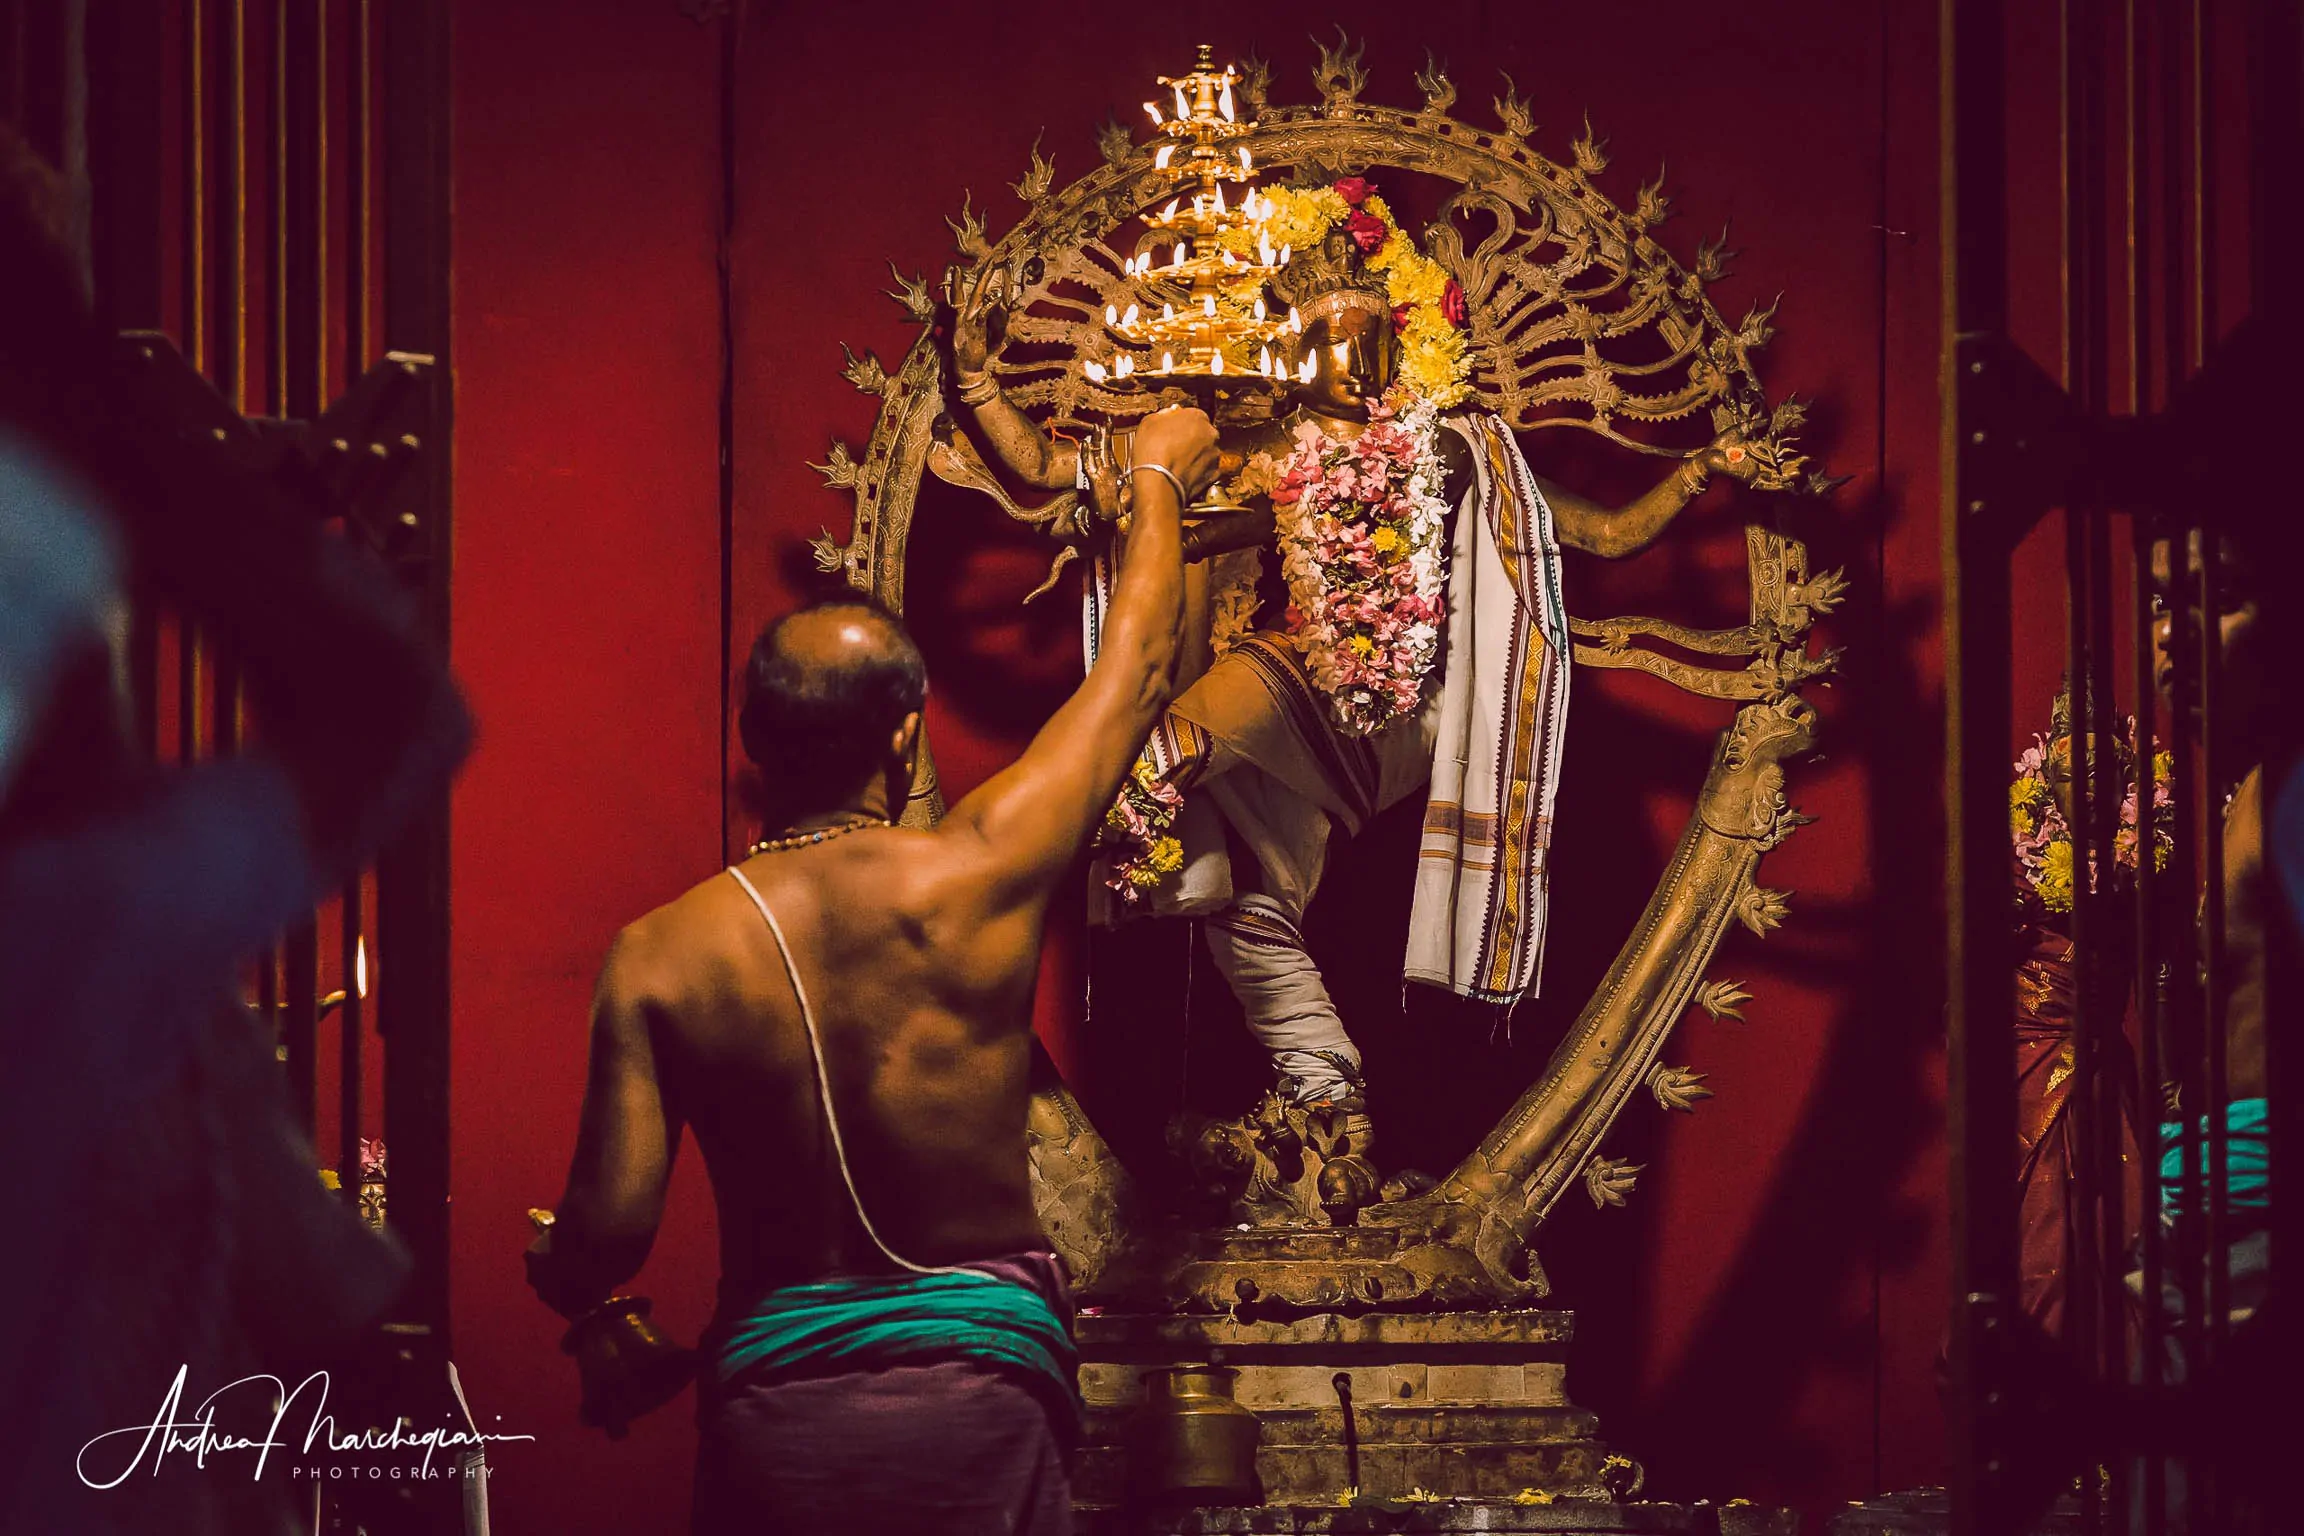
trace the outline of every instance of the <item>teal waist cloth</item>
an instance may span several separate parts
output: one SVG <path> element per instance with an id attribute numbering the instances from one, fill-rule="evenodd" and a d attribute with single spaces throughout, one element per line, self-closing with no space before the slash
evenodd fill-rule
<path id="1" fill-rule="evenodd" d="M 2268 1099 L 2257 1097 L 2234 1100 L 2225 1105 L 2226 1157 L 2226 1208 L 2233 1215 L 2258 1216 L 2269 1210 L 2268 1151 Z M 2182 1214 L 2181 1180 L 2186 1153 L 2183 1142 L 2187 1127 L 2171 1120 L 2160 1125 L 2162 1209 L 2169 1214 Z M 2207 1118 L 2200 1121 L 2198 1150 L 2192 1154 L 2204 1185 L 2208 1173 Z"/>
<path id="2" fill-rule="evenodd" d="M 971 1269 L 929 1274 L 840 1278 L 772 1290 L 719 1331 L 713 1356 L 716 1378 L 724 1384 L 742 1372 L 815 1376 L 962 1360 L 1014 1371 L 1058 1389 L 1064 1399 L 1076 1398 L 1077 1353 L 1065 1324 L 1048 1298 L 1027 1286 Z"/>

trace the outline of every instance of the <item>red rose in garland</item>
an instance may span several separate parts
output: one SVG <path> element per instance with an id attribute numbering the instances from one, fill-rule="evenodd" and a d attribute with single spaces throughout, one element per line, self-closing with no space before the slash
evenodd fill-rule
<path id="1" fill-rule="evenodd" d="M 1344 177 L 1334 183 L 1332 188 L 1349 207 L 1358 209 L 1373 190 L 1371 183 L 1363 176 Z"/>
<path id="2" fill-rule="evenodd" d="M 1459 329 L 1464 328 L 1468 321 L 1468 305 L 1466 296 L 1459 281 L 1451 277 L 1444 289 L 1440 303 L 1442 314 L 1449 324 Z"/>
<path id="3" fill-rule="evenodd" d="M 1363 256 L 1372 254 L 1384 244 L 1390 232 L 1385 222 L 1364 208 L 1354 208 L 1344 226 Z"/>

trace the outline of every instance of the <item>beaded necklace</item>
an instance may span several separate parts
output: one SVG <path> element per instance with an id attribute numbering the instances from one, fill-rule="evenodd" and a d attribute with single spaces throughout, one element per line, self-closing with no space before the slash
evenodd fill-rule
<path id="1" fill-rule="evenodd" d="M 754 842 L 748 849 L 748 857 L 817 845 L 860 830 L 889 827 L 895 823 L 883 817 L 859 814 L 844 821 L 821 828 L 786 833 Z"/>

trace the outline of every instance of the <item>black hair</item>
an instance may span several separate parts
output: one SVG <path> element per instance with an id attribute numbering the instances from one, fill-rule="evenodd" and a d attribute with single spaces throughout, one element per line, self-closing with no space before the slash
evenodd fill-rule
<path id="1" fill-rule="evenodd" d="M 747 663 L 738 726 L 745 754 L 759 772 L 761 793 L 789 815 L 808 814 L 840 804 L 885 767 L 889 740 L 907 716 L 923 708 L 927 682 L 922 655 L 899 619 L 878 604 L 850 595 L 810 604 L 766 626 L 754 644 Z M 843 611 L 866 617 L 881 641 L 831 661 L 798 654 L 788 642 L 792 626 L 812 616 Z"/>

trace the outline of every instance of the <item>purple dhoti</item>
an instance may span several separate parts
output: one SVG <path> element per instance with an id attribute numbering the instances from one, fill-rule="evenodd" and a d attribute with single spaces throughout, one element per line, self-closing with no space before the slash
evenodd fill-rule
<path id="1" fill-rule="evenodd" d="M 1065 1441 L 1043 1399 L 1015 1376 L 967 1360 L 781 1381 L 742 1377 L 721 1387 L 707 1384 L 701 1410 L 694 1536 L 882 1536 L 1069 1536 L 1073 1526 Z"/>

